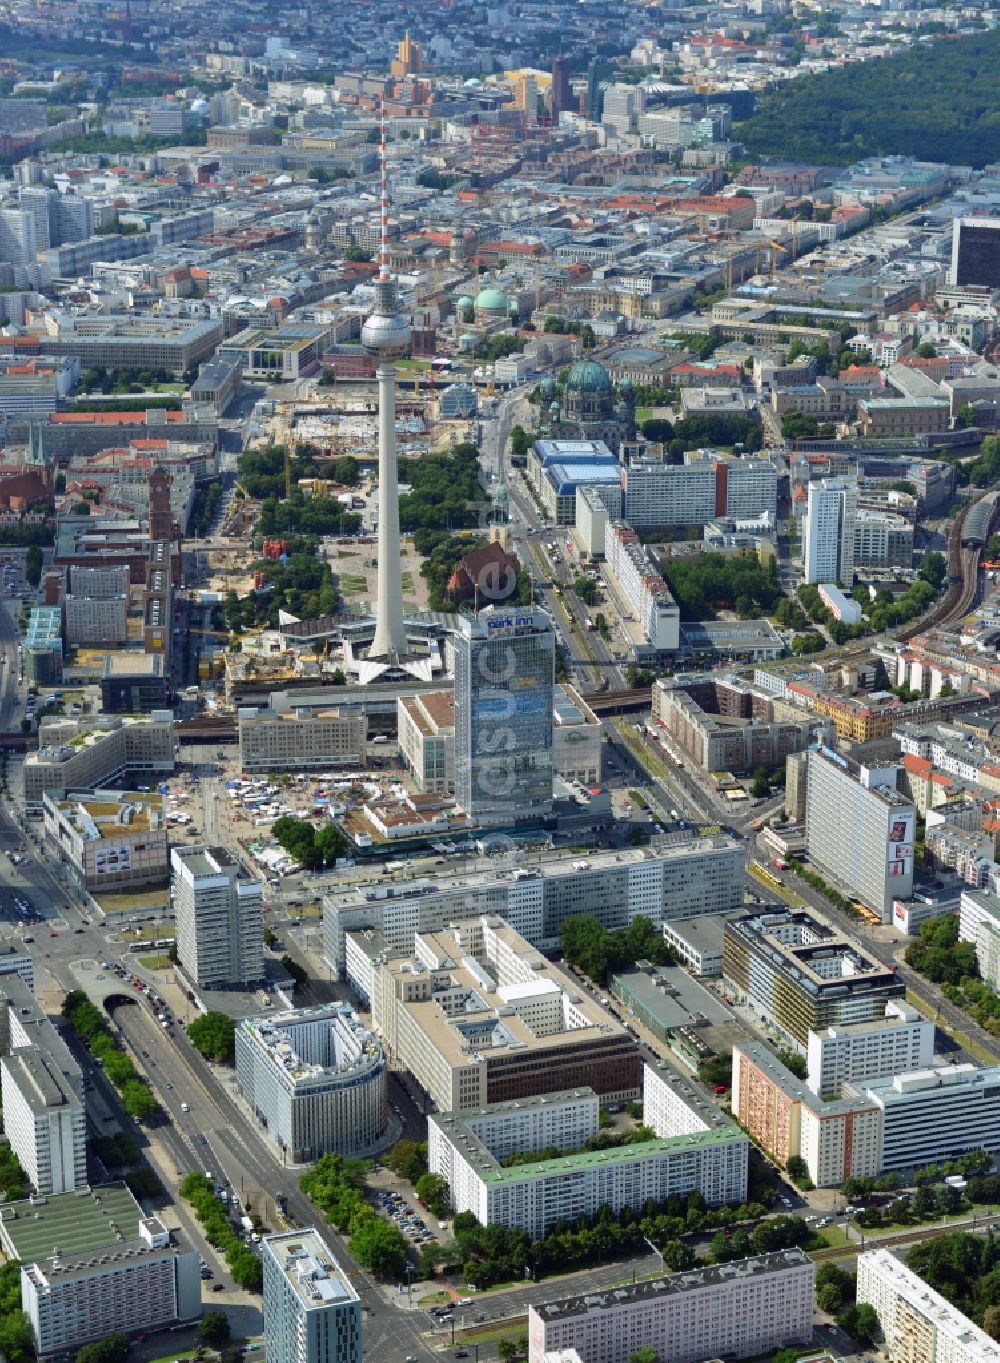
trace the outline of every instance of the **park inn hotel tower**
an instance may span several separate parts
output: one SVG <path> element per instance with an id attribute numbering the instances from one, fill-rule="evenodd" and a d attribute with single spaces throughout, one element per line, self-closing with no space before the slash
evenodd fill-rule
<path id="1" fill-rule="evenodd" d="M 555 639 L 550 616 L 538 609 L 487 607 L 475 617 L 461 617 L 454 639 L 455 717 L 455 794 L 457 803 L 474 822 L 500 824 L 545 816 L 551 810 L 553 795 L 553 704 Z"/>

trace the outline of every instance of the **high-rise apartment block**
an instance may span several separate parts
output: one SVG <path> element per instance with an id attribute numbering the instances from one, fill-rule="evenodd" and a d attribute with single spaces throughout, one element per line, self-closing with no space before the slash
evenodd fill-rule
<path id="1" fill-rule="evenodd" d="M 266 1353 L 269 1363 L 360 1363 L 363 1355 L 361 1309 L 358 1293 L 317 1230 L 310 1228 L 264 1237 L 262 1242 L 263 1308 Z"/>
<path id="2" fill-rule="evenodd" d="M 916 809 L 912 800 L 896 791 L 897 767 L 865 767 L 825 746 L 809 752 L 806 803 L 806 829 L 809 858 L 816 871 L 881 916 L 882 922 L 890 922 L 893 899 L 909 900 L 913 886 Z"/>
<path id="3" fill-rule="evenodd" d="M 968 890 L 962 893 L 960 904 L 960 936 L 962 940 L 974 943 L 981 977 L 993 989 L 1000 992 L 1000 897 L 983 892 Z"/>
<path id="4" fill-rule="evenodd" d="M 809 483 L 804 544 L 805 581 L 810 584 L 827 583 L 840 583 L 848 589 L 853 585 L 854 573 L 855 527 L 857 504 L 857 479 L 851 475 L 814 481 Z"/>
<path id="5" fill-rule="evenodd" d="M 542 1239 L 555 1221 L 573 1222 L 580 1215 L 591 1216 L 604 1204 L 617 1213 L 627 1207 L 637 1211 L 647 1201 L 698 1191 L 709 1204 L 738 1203 L 746 1199 L 748 1146 L 747 1137 L 706 1098 L 678 1075 L 672 1102 L 659 1104 L 656 1138 L 599 1152 L 583 1146 L 599 1134 L 598 1096 L 589 1087 L 496 1104 L 475 1112 L 429 1116 L 429 1168 L 446 1178 L 455 1211 L 472 1211 L 482 1225 L 525 1229 L 533 1238 Z M 507 1166 L 501 1162 L 512 1153 L 536 1153 L 552 1146 L 560 1153 L 550 1158 Z M 655 1083 L 665 1086 L 661 1072 Z"/>
<path id="6" fill-rule="evenodd" d="M 733 1047 L 732 1090 L 731 1104 L 733 1115 L 762 1149 L 784 1167 L 793 1156 L 804 1160 L 811 1180 L 819 1187 L 838 1187 L 849 1177 L 875 1177 L 882 1165 L 882 1134 L 881 1113 L 877 1102 L 866 1097 L 825 1100 L 793 1075 L 764 1044 L 741 1042 Z"/>
<path id="7" fill-rule="evenodd" d="M 592 1292 L 528 1307 L 529 1363 L 539 1363 L 558 1350 L 574 1349 L 585 1363 L 626 1363 L 632 1354 L 649 1347 L 662 1363 L 697 1363 L 701 1360 L 769 1354 L 786 1345 L 810 1343 L 812 1335 L 814 1265 L 799 1248 L 657 1278 L 600 1293 Z"/>
<path id="8" fill-rule="evenodd" d="M 0 1246 L 7 1257 L 21 1262 L 21 1304 L 30 1321 L 39 1358 L 71 1355 L 86 1343 L 122 1330 L 130 1335 L 196 1320 L 202 1313 L 199 1255 L 182 1229 L 169 1226 L 157 1216 L 146 1217 L 124 1184 L 105 1184 L 97 1187 L 6 1205 L 0 1224 Z"/>
<path id="9" fill-rule="evenodd" d="M 811 1090 L 821 1096 L 841 1095 L 846 1085 L 888 1074 L 900 1074 L 929 1067 L 933 1063 L 935 1024 L 901 999 L 892 999 L 886 1005 L 884 1018 L 809 1031 L 807 1047 L 808 1069 L 806 1083 Z"/>
<path id="10" fill-rule="evenodd" d="M 882 1338 L 881 1348 L 888 1357 L 907 1363 L 999 1363 L 1000 1345 L 887 1249 L 879 1248 L 859 1254 L 857 1261 L 857 1303 L 871 1306 L 877 1316 Z"/>
<path id="11" fill-rule="evenodd" d="M 3 1104 L 4 1126 L 11 1148 L 16 1154 L 36 1193 L 42 1196 L 71 1192 L 86 1184 L 86 1118 L 83 1104 L 54 1059 L 37 1045 L 19 1048 L 0 1058 L 0 1092 Z"/>
<path id="12" fill-rule="evenodd" d="M 171 860 L 178 961 L 185 973 L 202 988 L 242 988 L 263 981 L 263 882 L 247 876 L 235 856 L 223 847 L 197 847 L 173 848 Z"/>
<path id="13" fill-rule="evenodd" d="M 551 810 L 553 782 L 553 704 L 555 637 L 549 615 L 537 609 L 488 607 L 475 617 L 461 616 L 454 640 L 455 702 L 455 794 L 458 805 L 476 822 L 512 822 L 544 816 Z"/>
<path id="14" fill-rule="evenodd" d="M 874 1176 L 884 1170 L 911 1171 L 930 1162 L 951 1159 L 979 1146 L 994 1155 L 1000 1148 L 1000 1065 L 980 1070 L 970 1064 L 943 1066 L 845 1083 L 843 1097 L 833 1099 L 816 1094 L 794 1075 L 761 1043 L 738 1043 L 733 1049 L 733 1113 L 757 1143 L 782 1165 L 795 1155 L 804 1159 L 811 1179 L 818 1186 L 838 1186 L 849 1176 Z"/>
<path id="15" fill-rule="evenodd" d="M 380 886 L 358 885 L 327 893 L 324 904 L 324 956 L 337 977 L 346 976 L 364 999 L 371 997 L 371 963 L 352 951 L 352 935 L 375 930 L 391 950 L 412 953 L 416 933 L 441 929 L 455 919 L 483 913 L 497 914 L 535 947 L 557 947 L 563 921 L 573 915 L 592 914 L 610 931 L 626 927 L 640 914 L 658 927 L 662 922 L 730 912 L 742 909 L 746 851 L 736 839 L 720 833 L 710 836 L 659 836 L 646 848 L 593 853 L 585 857 L 564 853 L 510 866 L 492 865 L 487 873 L 447 875 Z"/>

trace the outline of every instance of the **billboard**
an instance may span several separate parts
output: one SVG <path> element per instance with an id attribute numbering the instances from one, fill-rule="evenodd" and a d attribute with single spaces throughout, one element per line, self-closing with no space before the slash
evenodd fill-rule
<path id="1" fill-rule="evenodd" d="M 95 851 L 94 864 L 95 875 L 106 875 L 129 871 L 131 867 L 131 848 L 127 845 L 110 845 L 102 843 Z"/>
<path id="2" fill-rule="evenodd" d="M 915 812 L 912 808 L 890 814 L 887 847 L 887 865 L 889 877 L 897 879 L 912 876 L 913 866 L 915 834 Z"/>

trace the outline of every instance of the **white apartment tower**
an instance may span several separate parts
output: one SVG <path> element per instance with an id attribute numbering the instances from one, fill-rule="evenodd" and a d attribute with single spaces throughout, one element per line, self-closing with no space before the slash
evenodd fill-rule
<path id="1" fill-rule="evenodd" d="M 239 988 L 258 983 L 264 979 L 263 952 L 263 882 L 245 876 L 237 859 L 223 847 L 173 848 L 171 858 L 178 960 L 185 973 L 202 988 Z"/>
<path id="2" fill-rule="evenodd" d="M 315 1228 L 265 1236 L 262 1244 L 263 1308 L 266 1354 L 271 1363 L 362 1363 L 361 1307 L 358 1293 Z"/>
<path id="3" fill-rule="evenodd" d="M 853 585 L 854 569 L 855 526 L 858 494 L 856 477 L 845 476 L 814 481 L 809 484 L 804 546 L 805 581 L 810 584 L 827 583 L 841 583 L 847 590 Z"/>
<path id="4" fill-rule="evenodd" d="M 830 749 L 822 747 L 809 751 L 806 802 L 806 835 L 809 858 L 818 872 L 841 886 L 889 923 L 894 899 L 907 900 L 912 895 L 916 817 L 915 804 L 895 790 L 897 767 L 869 768 L 858 764 Z"/>
<path id="5" fill-rule="evenodd" d="M 50 1056 L 36 1045 L 19 1048 L 0 1058 L 0 1095 L 3 1105 L 4 1127 L 11 1146 L 37 1194 L 44 1196 L 72 1192 L 86 1184 L 85 1109 L 65 1076 Z"/>

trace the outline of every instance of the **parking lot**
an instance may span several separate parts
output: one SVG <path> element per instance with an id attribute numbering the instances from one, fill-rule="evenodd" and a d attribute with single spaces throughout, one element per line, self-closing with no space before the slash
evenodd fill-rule
<path id="1" fill-rule="evenodd" d="M 437 1222 L 429 1210 L 421 1206 L 415 1194 L 406 1195 L 395 1189 L 378 1188 L 376 1192 L 379 1206 L 385 1215 L 397 1225 L 410 1244 L 417 1250 L 426 1245 L 439 1244 L 447 1227 L 447 1222 Z"/>

